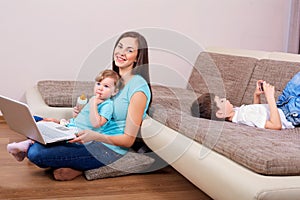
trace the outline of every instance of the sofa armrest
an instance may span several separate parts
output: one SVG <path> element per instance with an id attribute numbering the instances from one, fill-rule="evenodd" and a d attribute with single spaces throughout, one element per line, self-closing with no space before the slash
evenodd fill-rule
<path id="1" fill-rule="evenodd" d="M 67 107 L 51 107 L 46 104 L 41 95 L 36 85 L 34 87 L 30 88 L 26 91 L 26 100 L 29 107 L 33 115 L 37 115 L 43 117 L 47 117 L 59 119 L 65 118 L 63 119 L 68 119 L 72 117 L 72 112 L 73 108 Z"/>

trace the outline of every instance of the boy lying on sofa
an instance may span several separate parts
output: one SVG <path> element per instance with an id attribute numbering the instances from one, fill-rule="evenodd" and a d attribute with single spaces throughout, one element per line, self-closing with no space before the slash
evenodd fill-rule
<path id="1" fill-rule="evenodd" d="M 233 108 L 232 104 L 225 98 L 221 98 L 212 93 L 206 93 L 202 95 L 196 100 L 193 102 L 191 110 L 193 116 L 216 120 L 225 120 L 240 124 L 243 124 L 256 127 L 277 130 L 289 128 L 293 128 L 300 125 L 300 72 L 298 72 L 289 82 L 280 96 L 279 96 L 277 104 L 276 103 L 274 95 L 275 91 L 274 86 L 262 80 L 257 80 L 256 87 L 253 97 L 253 104 L 247 105 L 242 105 L 242 106 Z M 260 104 L 260 98 L 261 94 L 264 94 L 268 104 Z"/>

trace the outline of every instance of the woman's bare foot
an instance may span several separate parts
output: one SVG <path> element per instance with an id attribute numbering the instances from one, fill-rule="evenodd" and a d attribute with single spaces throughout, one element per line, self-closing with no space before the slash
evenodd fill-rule
<path id="1" fill-rule="evenodd" d="M 72 180 L 81 175 L 82 175 L 82 171 L 75 170 L 70 168 L 60 168 L 53 171 L 54 178 L 55 180 L 66 181 Z"/>
<path id="2" fill-rule="evenodd" d="M 23 161 L 27 154 L 27 149 L 28 151 L 29 146 L 33 144 L 33 141 L 29 139 L 24 141 L 16 143 L 16 142 L 8 144 L 7 147 L 7 151 L 14 156 L 17 161 Z"/>

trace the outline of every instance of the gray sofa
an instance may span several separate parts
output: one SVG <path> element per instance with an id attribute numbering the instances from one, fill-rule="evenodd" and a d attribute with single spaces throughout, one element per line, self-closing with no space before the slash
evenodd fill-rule
<path id="1" fill-rule="evenodd" d="M 256 81 L 260 79 L 265 80 L 275 85 L 277 97 L 281 92 L 286 84 L 300 69 L 300 56 L 282 53 L 239 50 L 231 50 L 212 48 L 200 53 L 190 76 L 187 88 L 175 88 L 163 86 L 153 86 L 153 100 L 150 117 L 144 121 L 142 129 L 142 136 L 149 147 L 184 176 L 214 199 L 300 199 L 300 128 L 278 131 L 262 129 L 221 121 L 215 121 L 192 117 L 190 109 L 193 101 L 201 94 L 208 91 L 212 92 L 217 91 L 222 93 L 236 106 L 252 103 Z"/>
<path id="2" fill-rule="evenodd" d="M 193 101 L 201 94 L 208 91 L 212 92 L 216 91 L 221 92 L 236 106 L 251 103 L 256 80 L 263 79 L 275 85 L 277 97 L 279 95 L 287 82 L 296 72 L 300 71 L 300 56 L 283 53 L 213 48 L 207 48 L 205 52 L 201 52 L 195 63 L 186 88 L 176 88 L 163 85 L 152 85 L 153 100 L 149 116 L 142 124 L 141 133 L 143 139 L 149 148 L 194 184 L 214 199 L 299 199 L 300 193 L 300 128 L 288 130 L 276 131 L 256 128 L 230 123 L 197 118 L 191 116 L 190 108 Z M 45 81 L 28 90 L 26 94 L 27 101 L 33 113 L 45 116 L 60 117 L 69 117 L 71 108 L 48 105 L 50 101 L 56 102 L 66 98 L 72 103 L 71 93 L 54 90 L 58 93 L 67 95 L 53 100 L 57 96 L 50 92 L 45 92 L 49 86 L 49 81 Z M 62 87 L 68 82 L 54 81 L 55 87 Z"/>

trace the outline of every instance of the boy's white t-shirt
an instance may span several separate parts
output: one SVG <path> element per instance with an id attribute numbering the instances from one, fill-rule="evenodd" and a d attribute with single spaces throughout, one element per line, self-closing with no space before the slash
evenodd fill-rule
<path id="1" fill-rule="evenodd" d="M 266 121 L 270 119 L 270 112 L 269 105 L 267 104 L 251 104 L 249 105 L 243 105 L 239 107 L 234 108 L 235 112 L 235 114 L 233 117 L 232 122 L 240 124 L 244 124 L 250 126 L 262 128 L 266 127 L 265 126 Z M 282 110 L 278 109 L 282 124 L 282 129 L 293 128 L 295 128 L 294 127 L 291 122 L 288 121 L 285 116 Z"/>

